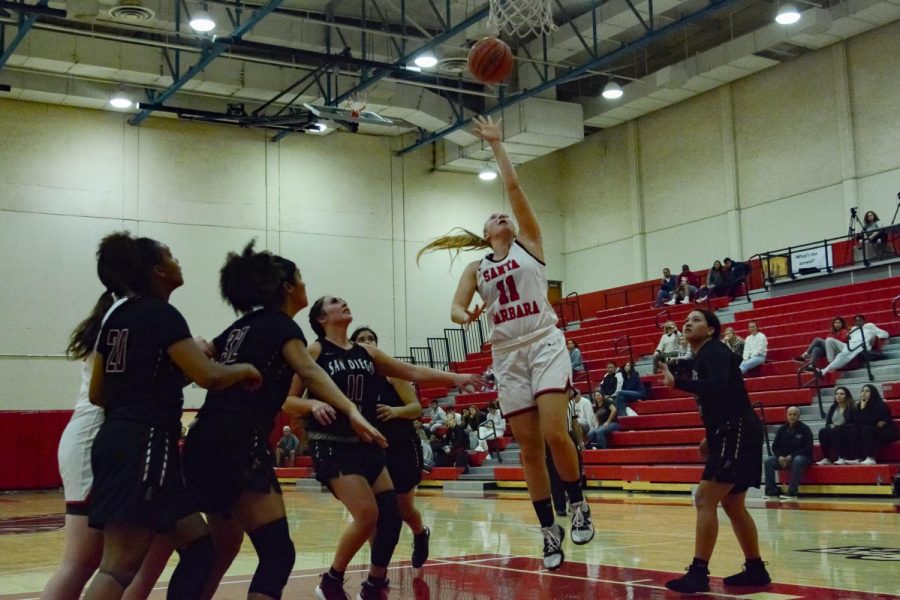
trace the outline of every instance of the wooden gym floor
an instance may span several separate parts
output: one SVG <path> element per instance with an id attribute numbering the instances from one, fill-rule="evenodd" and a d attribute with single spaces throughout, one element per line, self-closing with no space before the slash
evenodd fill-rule
<path id="1" fill-rule="evenodd" d="M 692 556 L 694 513 L 688 496 L 594 492 L 589 495 L 598 536 L 589 545 L 577 547 L 566 541 L 566 566 L 553 573 L 543 570 L 540 559 L 541 541 L 526 494 L 519 492 L 504 492 L 483 497 L 448 496 L 439 491 L 420 491 L 417 502 L 432 532 L 430 562 L 417 573 L 409 565 L 411 534 L 405 528 L 390 571 L 392 600 L 515 599 L 678 598 L 663 588 L 663 582 L 685 569 Z M 696 597 L 763 600 L 900 598 L 900 499 L 852 500 L 803 499 L 791 503 L 748 501 L 759 529 L 763 554 L 775 582 L 764 591 L 722 587 L 720 577 L 739 571 L 742 558 L 723 513 L 719 541 L 711 566 L 713 592 Z M 0 600 L 36 598 L 57 564 L 62 548 L 62 500 L 60 492 L 0 494 Z M 285 498 L 298 560 L 284 598 L 313 598 L 319 574 L 329 565 L 336 537 L 349 516 L 328 493 L 286 491 Z M 247 541 L 216 597 L 225 600 L 244 598 L 256 561 L 252 546 Z M 349 571 L 345 588 L 354 598 L 365 573 L 368 551 L 364 549 Z M 164 598 L 172 561 L 151 598 Z"/>

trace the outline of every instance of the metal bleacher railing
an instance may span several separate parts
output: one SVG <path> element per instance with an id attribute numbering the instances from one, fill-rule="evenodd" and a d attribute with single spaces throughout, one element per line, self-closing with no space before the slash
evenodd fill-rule
<path id="1" fill-rule="evenodd" d="M 837 267 L 850 266 L 860 264 L 870 267 L 871 261 L 891 256 L 900 256 L 900 224 L 862 233 L 854 232 L 845 235 L 799 245 L 754 254 L 747 261 L 753 266 L 745 284 L 746 299 L 751 300 L 751 291 L 768 290 L 770 285 L 779 280 L 789 279 L 794 280 L 803 276 L 824 271 L 830 273 Z M 869 243 L 866 238 L 877 238 L 882 241 L 878 244 Z"/>

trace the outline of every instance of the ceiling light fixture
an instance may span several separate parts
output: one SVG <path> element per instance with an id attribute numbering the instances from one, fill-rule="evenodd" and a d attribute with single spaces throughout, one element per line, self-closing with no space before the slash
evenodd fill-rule
<path id="1" fill-rule="evenodd" d="M 780 7 L 775 18 L 776 22 L 782 25 L 789 25 L 795 23 L 801 19 L 801 15 L 798 9 L 793 4 L 787 3 Z"/>
<path id="2" fill-rule="evenodd" d="M 214 20 L 210 14 L 204 10 L 200 10 L 193 14 L 189 22 L 190 27 L 197 32 L 204 33 L 211 31 L 215 28 L 216 24 Z"/>
<path id="3" fill-rule="evenodd" d="M 417 56 L 414 60 L 415 65 L 421 68 L 431 68 L 437 65 L 438 60 L 434 53 L 430 51 L 426 51 L 421 54 Z"/>
<path id="4" fill-rule="evenodd" d="M 495 180 L 498 176 L 497 172 L 486 162 L 478 174 L 479 179 L 483 181 L 491 181 Z"/>
<path id="5" fill-rule="evenodd" d="M 129 96 L 123 89 L 118 89 L 112 96 L 109 101 L 110 105 L 115 108 L 124 110 L 132 107 L 133 103 L 132 99 Z"/>
<path id="6" fill-rule="evenodd" d="M 604 87 L 602 92 L 602 96 L 607 99 L 612 100 L 617 99 L 622 97 L 624 93 L 621 87 L 614 81 L 610 80 Z"/>

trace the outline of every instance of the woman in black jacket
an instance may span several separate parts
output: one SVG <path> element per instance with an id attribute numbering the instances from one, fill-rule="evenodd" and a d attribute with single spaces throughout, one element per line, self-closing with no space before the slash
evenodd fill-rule
<path id="1" fill-rule="evenodd" d="M 821 465 L 840 464 L 855 464 L 857 433 L 855 426 L 855 404 L 850 390 L 843 386 L 837 386 L 835 390 L 835 398 L 827 414 L 825 427 L 819 431 L 819 439 L 823 457 L 817 464 Z"/>
<path id="2" fill-rule="evenodd" d="M 860 455 L 865 457 L 861 464 L 868 465 L 876 464 L 874 457 L 878 450 L 894 441 L 899 437 L 896 425 L 893 421 L 891 411 L 882 398 L 877 388 L 870 384 L 865 384 L 862 388 L 856 418 Z"/>
<path id="3" fill-rule="evenodd" d="M 751 405 L 739 367 L 741 359 L 719 340 L 721 325 L 715 314 L 706 310 L 695 310 L 688 314 L 683 330 L 684 337 L 691 346 L 693 358 L 689 377 L 674 376 L 664 362 L 660 367 L 664 383 L 670 388 L 678 388 L 695 395 L 706 433 L 699 450 L 706 463 L 696 494 L 695 503 L 697 513 L 694 558 L 685 576 L 666 582 L 667 589 L 682 593 L 709 592 L 708 566 L 718 535 L 718 505 L 725 510 L 745 557 L 744 571 L 723 579 L 724 585 L 765 586 L 771 581 L 760 555 L 757 528 L 745 505 L 746 492 L 751 487 L 761 487 L 763 428 Z"/>

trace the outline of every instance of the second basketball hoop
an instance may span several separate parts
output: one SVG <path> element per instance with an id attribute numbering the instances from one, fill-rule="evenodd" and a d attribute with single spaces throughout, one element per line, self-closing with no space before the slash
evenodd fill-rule
<path id="1" fill-rule="evenodd" d="M 514 61 L 512 51 L 506 43 L 496 37 L 488 37 L 480 40 L 473 45 L 468 54 L 468 69 L 475 78 L 484 83 L 500 83 L 508 77 L 512 71 Z"/>

